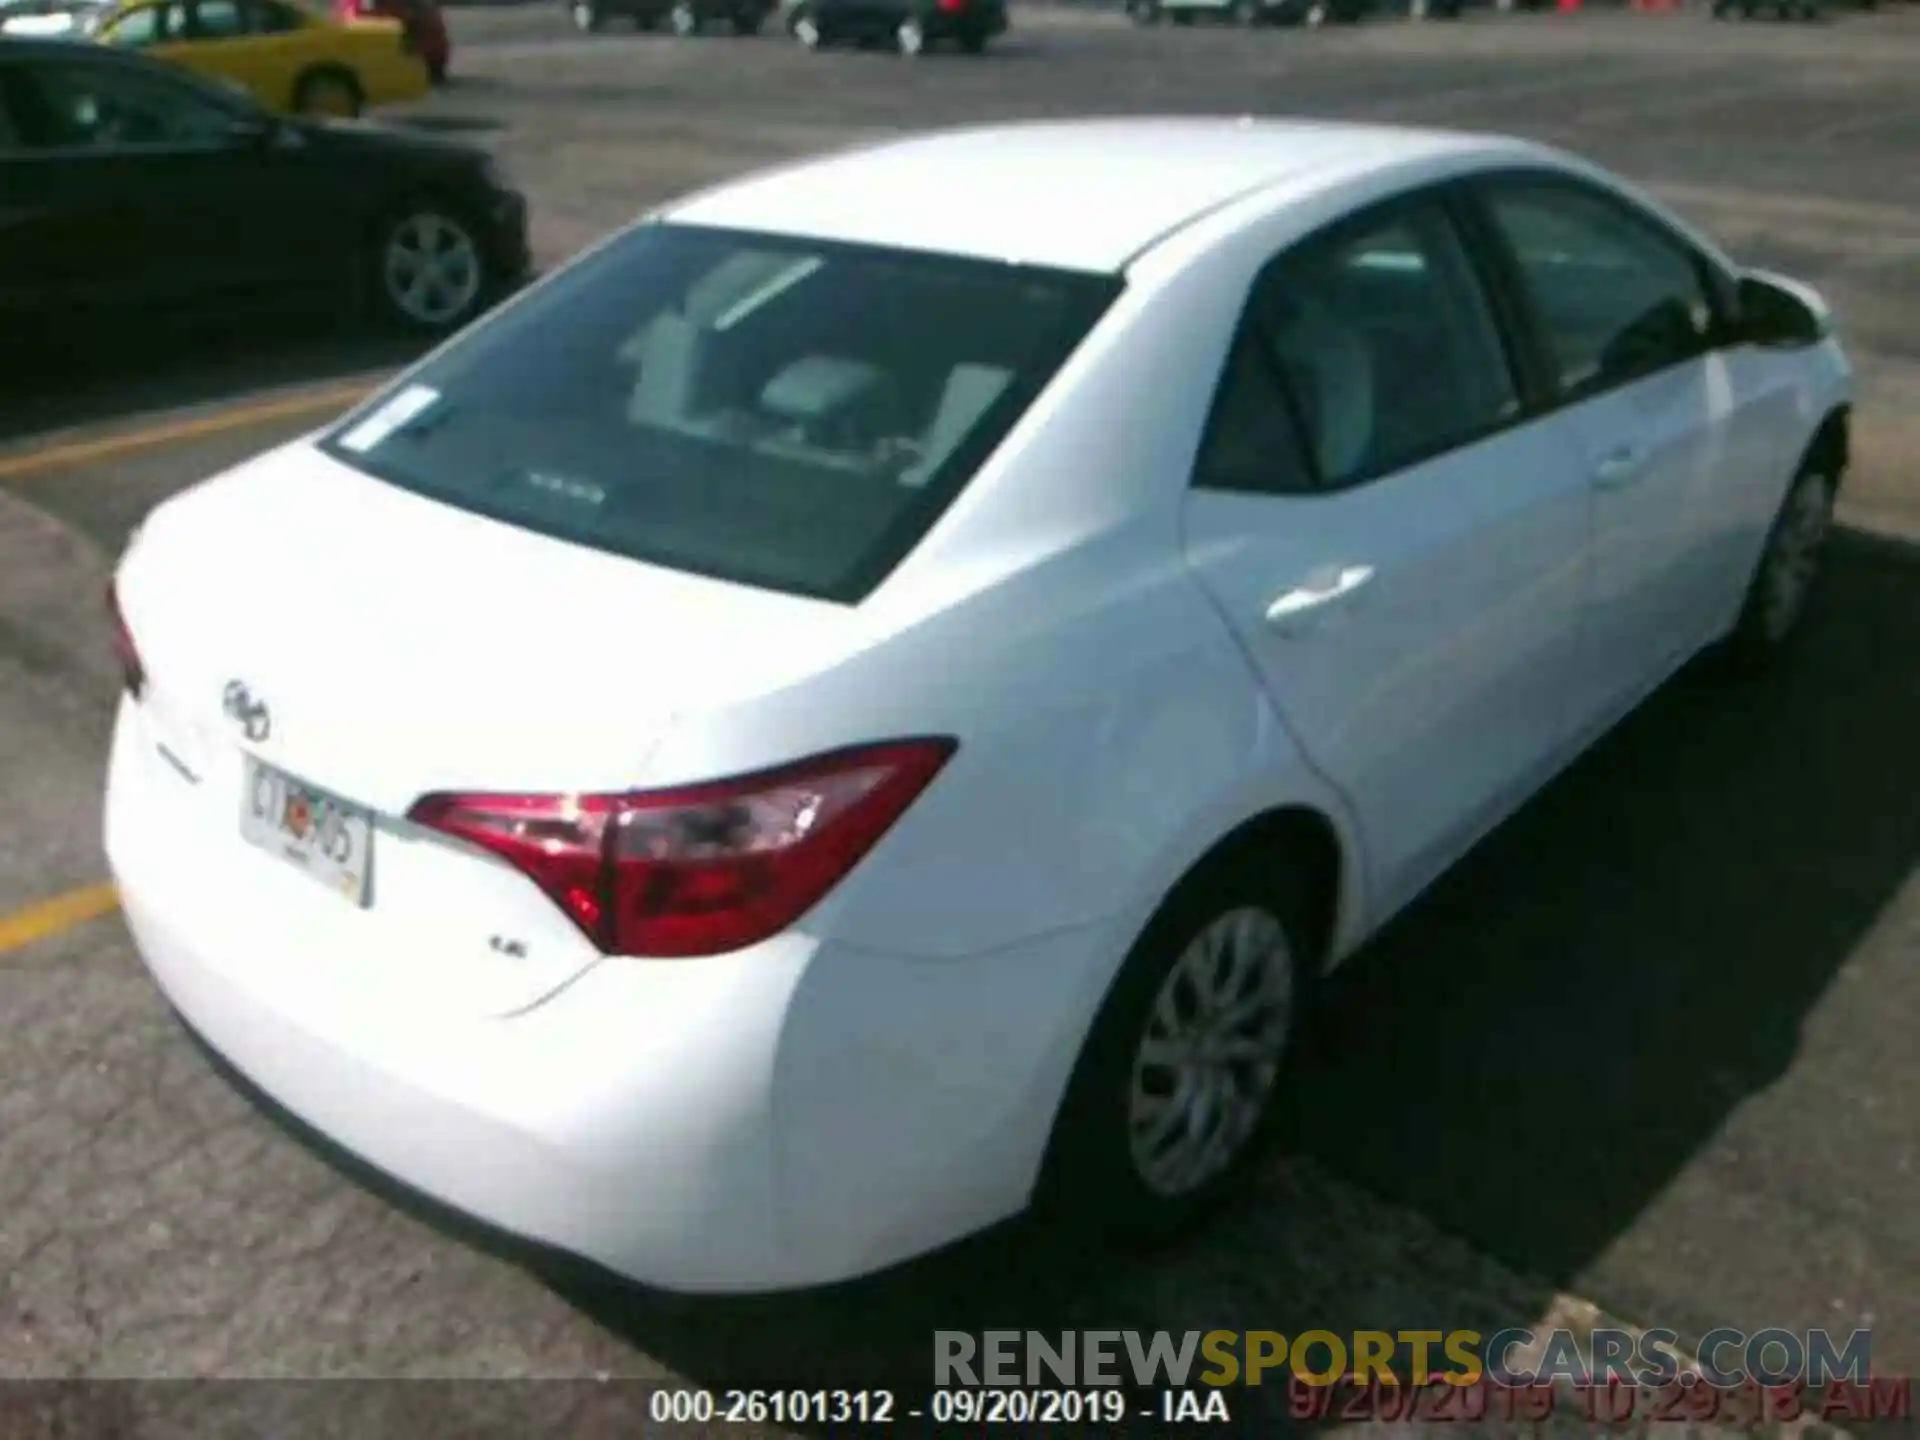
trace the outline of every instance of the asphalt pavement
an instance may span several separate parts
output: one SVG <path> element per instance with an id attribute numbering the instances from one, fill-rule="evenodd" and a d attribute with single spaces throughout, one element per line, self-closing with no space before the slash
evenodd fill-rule
<path id="1" fill-rule="evenodd" d="M 1572 1293 L 1639 1325 L 1872 1328 L 1878 1371 L 1920 1372 L 1920 746 L 1920 8 L 1840 15 L 1822 25 L 1716 24 L 1701 14 L 1474 15 L 1457 24 L 1384 22 L 1316 33 L 1130 28 L 1111 14 L 1016 9 L 1012 34 L 984 57 L 808 54 L 779 39 L 573 36 L 555 5 L 456 10 L 454 83 L 396 120 L 490 144 L 530 192 L 539 258 L 551 265 L 655 201 L 761 163 L 904 129 L 1016 116 L 1203 111 L 1315 114 L 1514 131 L 1578 149 L 1639 179 L 1746 259 L 1803 275 L 1835 300 L 1863 374 L 1857 445 L 1829 584 L 1795 664 L 1757 684 L 1685 675 L 1481 848 L 1337 980 L 1327 1034 L 1288 1115 L 1293 1150 L 1219 1226 L 1176 1248 L 1123 1262 L 1013 1233 L 831 1296 L 684 1302 L 614 1287 L 460 1226 L 296 1137 L 235 1091 L 169 1020 L 106 902 L 50 913 L 45 901 L 99 893 L 98 792 L 115 682 L 98 596 L 128 528 L 165 495 L 321 420 L 407 354 L 389 343 L 288 327 L 114 348 L 0 395 L 0 1027 L 0 1376 L 659 1376 L 847 1383 L 924 1380 L 936 1328 L 1483 1328 L 1536 1322 Z"/>

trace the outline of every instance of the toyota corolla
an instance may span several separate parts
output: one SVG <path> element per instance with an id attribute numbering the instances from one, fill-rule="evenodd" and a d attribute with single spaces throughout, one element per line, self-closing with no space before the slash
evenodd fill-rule
<path id="1" fill-rule="evenodd" d="M 745 178 L 653 212 L 468 330 L 340 421 L 162 503 L 127 549 L 112 601 L 125 680 L 107 790 L 106 844 L 138 949 L 186 1023 L 289 1110 L 409 1185 L 498 1225 L 669 1289 L 797 1287 L 872 1271 L 1042 1203 L 1127 1235 L 1183 1223 L 1229 1186 L 1254 1156 L 1323 977 L 1503 817 L 1700 650 L 1761 662 L 1785 647 L 1806 607 L 1847 454 L 1851 373 L 1817 294 L 1741 266 L 1641 192 L 1572 156 L 1512 140 L 1343 125 L 1143 119 L 1023 125 L 912 137 Z"/>

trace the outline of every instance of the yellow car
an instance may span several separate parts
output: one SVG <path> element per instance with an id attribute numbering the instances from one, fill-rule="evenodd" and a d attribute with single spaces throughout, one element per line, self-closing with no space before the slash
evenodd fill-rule
<path id="1" fill-rule="evenodd" d="M 241 86 L 268 109 L 300 115 L 355 116 L 365 107 L 419 98 L 429 91 L 428 67 L 398 21 L 368 20 L 342 25 L 286 0 L 134 0 L 116 5 L 89 26 L 92 38 L 106 44 L 139 49 L 204 75 Z"/>

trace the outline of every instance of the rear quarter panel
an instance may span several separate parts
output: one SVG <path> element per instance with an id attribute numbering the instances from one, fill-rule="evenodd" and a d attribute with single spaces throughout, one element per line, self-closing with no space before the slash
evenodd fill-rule
<path id="1" fill-rule="evenodd" d="M 179 41 L 152 46 L 144 52 L 211 79 L 230 81 L 243 87 L 261 104 L 276 110 L 287 109 L 287 100 L 283 86 L 276 85 L 273 69 L 261 42 L 242 38 L 207 42 Z"/>
<path id="2" fill-rule="evenodd" d="M 348 24 L 330 27 L 329 54 L 356 74 L 367 106 L 398 103 L 419 98 L 430 92 L 430 84 L 425 61 L 420 55 L 408 53 L 403 44 L 403 28 L 398 21 L 386 19 L 357 19 Z"/>
<path id="3" fill-rule="evenodd" d="M 1113 965 L 1170 887 L 1218 840 L 1246 820 L 1280 804 L 1306 804 L 1326 815 L 1358 856 L 1342 803 L 1298 755 L 1235 640 L 1187 568 L 1180 530 L 1187 479 L 1243 287 L 1220 292 L 1211 271 L 1176 268 L 1172 279 L 1141 276 L 1120 298 L 914 554 L 857 612 L 866 642 L 828 669 L 690 717 L 653 752 L 643 784 L 662 784 L 746 770 L 845 744 L 925 733 L 958 736 L 960 752 L 890 834 L 801 927 L 846 943 L 927 959 L 961 958 L 1076 925 L 1111 926 Z M 1343 916 L 1361 914 L 1357 890 L 1340 898 Z"/>

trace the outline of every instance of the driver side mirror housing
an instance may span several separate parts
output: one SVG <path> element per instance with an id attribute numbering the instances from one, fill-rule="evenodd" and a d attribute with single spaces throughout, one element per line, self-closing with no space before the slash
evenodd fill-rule
<path id="1" fill-rule="evenodd" d="M 1773 348 L 1798 348 L 1817 344 L 1831 333 L 1831 318 L 1823 303 L 1808 288 L 1763 271 L 1748 271 L 1739 278 L 1736 297 L 1738 338 L 1744 343 Z"/>

